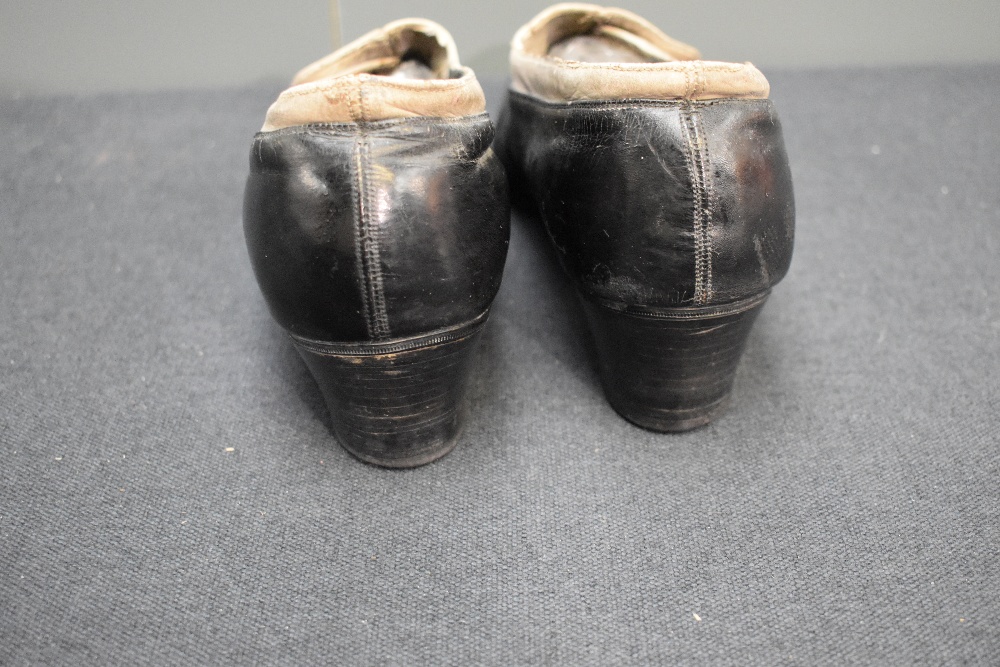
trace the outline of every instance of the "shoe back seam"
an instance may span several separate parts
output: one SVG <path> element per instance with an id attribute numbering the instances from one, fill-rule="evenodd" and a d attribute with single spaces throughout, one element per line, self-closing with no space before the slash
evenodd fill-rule
<path id="1" fill-rule="evenodd" d="M 712 244 L 711 231 L 715 197 L 705 130 L 699 108 L 689 104 L 682 107 L 680 113 L 682 130 L 687 148 L 685 157 L 687 162 L 693 197 L 692 208 L 692 219 L 695 248 L 694 259 L 694 293 L 693 300 L 696 305 L 706 305 L 712 297 Z"/>
<path id="2" fill-rule="evenodd" d="M 379 244 L 379 227 L 372 215 L 373 202 L 371 164 L 371 139 L 363 129 L 355 137 L 354 156 L 354 186 L 356 219 L 355 246 L 365 323 L 369 338 L 379 341 L 391 338 L 384 289 Z M 357 102 L 359 113 L 363 115 L 363 93 L 359 89 Z"/>

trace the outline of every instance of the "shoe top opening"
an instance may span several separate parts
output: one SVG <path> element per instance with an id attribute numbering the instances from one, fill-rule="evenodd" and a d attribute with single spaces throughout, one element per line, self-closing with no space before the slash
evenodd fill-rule
<path id="1" fill-rule="evenodd" d="M 656 62 L 660 60 L 627 43 L 598 29 L 589 33 L 571 36 L 560 39 L 549 47 L 547 55 L 558 58 L 562 60 L 584 62 L 628 62 L 633 63 Z"/>
<path id="2" fill-rule="evenodd" d="M 437 36 L 417 29 L 409 29 L 398 32 L 390 42 L 396 61 L 386 67 L 380 63 L 369 73 L 395 78 L 429 80 L 454 78 L 462 74 L 451 68 L 447 45 L 440 42 Z"/>
<path id="3" fill-rule="evenodd" d="M 595 63 L 610 62 L 637 63 L 657 63 L 700 59 L 700 53 L 692 47 L 669 37 L 650 22 L 627 10 L 580 3 L 562 3 L 548 8 L 519 30 L 512 41 L 512 48 L 531 56 L 557 58 L 563 60 Z"/>
<path id="4" fill-rule="evenodd" d="M 444 28 L 434 22 L 422 19 L 403 19 L 374 30 L 300 71 L 293 79 L 292 86 L 335 77 L 362 74 L 368 74 L 414 80 L 453 79 L 462 77 L 463 72 L 452 37 Z"/>

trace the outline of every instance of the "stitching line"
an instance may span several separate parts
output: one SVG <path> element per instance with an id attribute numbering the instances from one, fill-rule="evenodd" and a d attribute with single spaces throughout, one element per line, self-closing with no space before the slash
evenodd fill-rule
<path id="1" fill-rule="evenodd" d="M 329 342 L 314 340 L 290 334 L 291 338 L 298 346 L 314 353 L 332 356 L 369 356 L 399 353 L 448 343 L 470 337 L 485 325 L 489 315 L 489 309 L 475 318 L 454 326 L 442 328 L 425 334 L 377 343 L 363 342 Z"/>
<path id="2" fill-rule="evenodd" d="M 701 65 L 700 61 L 695 63 L 694 67 L 695 69 L 695 81 L 696 79 L 695 89 L 692 97 L 697 97 L 704 91 L 707 89 L 707 81 L 706 68 Z"/>
<path id="3" fill-rule="evenodd" d="M 354 158 L 357 223 L 355 243 L 355 252 L 358 264 L 362 300 L 366 330 L 370 339 L 380 341 L 391 337 L 386 306 L 380 259 L 378 234 L 379 230 L 372 217 L 373 201 L 370 170 L 371 158 L 370 138 L 364 128 L 366 124 L 362 122 L 366 112 L 363 86 L 358 86 L 356 102 L 348 97 L 348 104 L 351 115 L 358 123 L 359 132 L 355 143 Z"/>
<path id="4" fill-rule="evenodd" d="M 359 115 L 356 108 L 355 95 L 353 94 L 347 94 L 345 98 L 349 114 L 353 122 L 357 123 L 359 119 Z M 350 93 L 356 93 L 359 98 L 360 96 L 360 87 L 355 90 L 350 91 Z"/>
<path id="5" fill-rule="evenodd" d="M 364 221 L 367 215 L 367 205 L 364 199 L 364 171 L 362 149 L 362 145 L 368 141 L 363 135 L 358 137 L 354 145 L 352 165 L 354 173 L 354 182 L 355 186 L 352 190 L 352 197 L 356 213 L 355 246 L 355 257 L 357 258 L 361 300 L 366 329 L 369 338 L 373 337 L 373 321 L 369 302 L 365 267 L 363 260 L 364 252 L 363 247 Z"/>
<path id="6" fill-rule="evenodd" d="M 375 79 L 373 75 L 365 75 L 349 75 L 344 79 L 328 85 L 318 86 L 311 86 L 305 89 L 289 89 L 281 93 L 281 97 L 288 98 L 314 94 L 318 92 L 325 93 L 340 93 L 345 88 L 351 87 L 362 81 L 373 83 L 381 88 L 389 88 L 418 93 L 450 92 L 470 85 L 474 78 L 470 76 L 445 80 L 438 79 L 430 80 L 417 80 L 413 83 L 386 80 L 382 77 Z"/>
<path id="7" fill-rule="evenodd" d="M 710 229 L 712 220 L 712 210 L 715 196 L 712 188 L 708 160 L 708 151 L 700 111 L 692 106 L 688 105 L 680 112 L 688 150 L 687 158 L 693 194 L 693 226 L 695 246 L 695 268 L 694 303 L 700 305 L 707 304 L 711 297 L 712 290 L 711 243 Z"/>
<path id="8" fill-rule="evenodd" d="M 693 117 L 699 137 L 700 156 L 699 160 L 702 172 L 702 185 L 705 198 L 705 207 L 703 223 L 703 263 L 704 275 L 703 284 L 704 290 L 703 303 L 707 303 L 713 298 L 713 277 L 712 256 L 713 248 L 712 239 L 713 213 L 715 209 L 716 199 L 707 135 L 704 129 L 702 113 L 698 111 Z"/>
<path id="9" fill-rule="evenodd" d="M 768 289 L 749 298 L 725 304 L 695 307 L 671 307 L 635 306 L 609 300 L 580 292 L 583 298 L 600 307 L 628 316 L 668 320 L 700 320 L 717 317 L 721 317 L 745 312 L 764 303 L 772 291 Z"/>
<path id="10" fill-rule="evenodd" d="M 688 107 L 697 108 L 721 105 L 743 105 L 771 101 L 763 98 L 721 98 L 705 100 L 687 100 L 680 98 L 665 100 L 643 99 L 644 98 L 613 100 L 576 100 L 564 102 L 553 102 L 537 98 L 527 94 L 511 90 L 508 95 L 520 103 L 555 109 L 575 109 L 579 108 L 596 109 L 620 109 L 627 110 L 651 107 L 678 108 Z"/>
<path id="11" fill-rule="evenodd" d="M 431 126 L 444 125 L 449 127 L 457 123 L 473 123 L 490 119 L 487 113 L 478 113 L 463 116 L 447 117 L 411 117 L 364 122 L 368 133 L 376 133 L 380 130 L 390 130 L 400 128 L 407 130 L 411 125 L 418 126 Z M 354 121 L 349 122 L 311 123 L 255 133 L 255 137 L 265 137 L 291 135 L 309 135 L 324 136 L 339 131 L 352 134 L 358 130 L 358 123 Z M 353 102 L 349 98 L 347 102 L 350 111 L 350 106 Z"/>
<path id="12" fill-rule="evenodd" d="M 692 62 L 698 62 L 700 67 L 710 72 L 734 73 L 749 69 L 745 63 L 718 63 L 702 61 L 674 61 L 650 63 L 594 63 L 578 61 L 568 61 L 562 60 L 555 64 L 548 56 L 540 57 L 530 56 L 526 57 L 533 66 L 543 65 L 550 69 L 593 70 L 607 70 L 627 72 L 671 72 L 688 68 Z M 522 54 L 519 58 L 526 59 Z"/>
<path id="13" fill-rule="evenodd" d="M 370 139 L 362 133 L 359 137 L 360 175 L 360 185 L 362 205 L 360 219 L 359 241 L 361 246 L 360 261 L 365 279 L 364 286 L 367 293 L 367 302 L 370 313 L 369 328 L 370 337 L 376 340 L 384 340 L 391 337 L 385 300 L 379 248 L 379 229 L 371 214 L 373 203 L 370 168 L 371 160 Z"/>

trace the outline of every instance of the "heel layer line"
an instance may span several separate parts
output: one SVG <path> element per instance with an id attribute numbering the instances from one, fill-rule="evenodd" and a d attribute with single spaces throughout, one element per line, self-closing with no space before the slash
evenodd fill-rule
<path id="1" fill-rule="evenodd" d="M 581 297 L 586 301 L 603 308 L 626 315 L 648 318 L 670 320 L 699 320 L 738 314 L 749 311 L 765 302 L 770 294 L 770 289 L 748 298 L 723 304 L 706 306 L 694 306 L 662 307 L 639 305 L 631 305 L 602 298 L 580 292 Z"/>
<path id="2" fill-rule="evenodd" d="M 330 342 L 311 339 L 289 334 L 296 346 L 312 353 L 329 356 L 373 356 L 398 353 L 442 344 L 471 336 L 486 324 L 489 317 L 489 309 L 472 320 L 450 327 L 441 328 L 421 335 L 379 342 Z"/>

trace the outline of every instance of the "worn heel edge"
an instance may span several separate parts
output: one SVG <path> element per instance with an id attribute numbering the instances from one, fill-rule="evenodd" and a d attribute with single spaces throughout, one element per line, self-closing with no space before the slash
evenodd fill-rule
<path id="1" fill-rule="evenodd" d="M 726 411 L 733 382 L 750 330 L 768 295 L 764 293 L 750 299 L 718 306 L 677 308 L 609 307 L 600 301 L 581 294 L 584 308 L 596 346 L 601 381 L 609 404 L 625 419 L 641 427 L 658 432 L 682 432 L 706 425 Z"/>
<path id="2" fill-rule="evenodd" d="M 342 447 L 361 461 L 387 468 L 412 468 L 430 463 L 448 454 L 457 444 L 464 421 L 464 394 L 473 361 L 475 346 L 488 318 L 488 310 L 471 321 L 419 335 L 395 340 L 365 343 L 343 343 L 309 340 L 293 336 L 293 342 L 319 386 L 328 407 L 334 433 Z"/>
<path id="3" fill-rule="evenodd" d="M 643 406 L 637 407 L 629 402 L 613 399 L 611 393 L 606 393 L 609 403 L 618 415 L 634 425 L 658 433 L 682 433 L 706 426 L 725 413 L 731 404 L 729 394 L 715 402 L 687 410 L 658 409 L 654 406 Z"/>
<path id="4" fill-rule="evenodd" d="M 435 462 L 453 451 L 457 445 L 461 435 L 461 428 L 459 428 L 455 435 L 432 448 L 428 448 L 425 452 L 395 459 L 391 459 L 369 455 L 364 450 L 348 446 L 342 442 L 342 447 L 353 456 L 364 463 L 388 469 L 407 469 L 420 467 Z"/>

